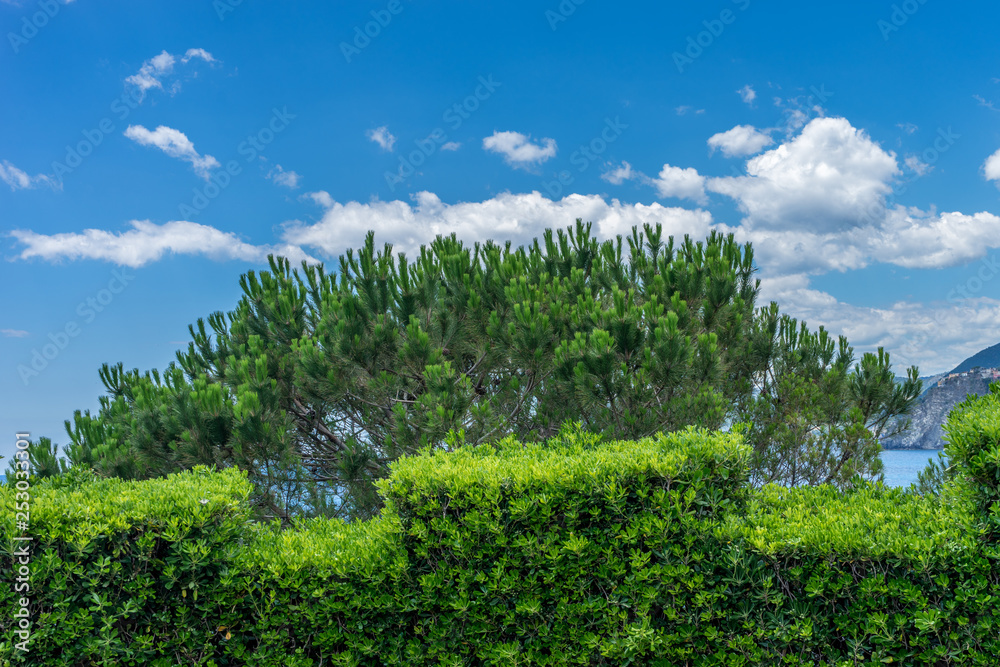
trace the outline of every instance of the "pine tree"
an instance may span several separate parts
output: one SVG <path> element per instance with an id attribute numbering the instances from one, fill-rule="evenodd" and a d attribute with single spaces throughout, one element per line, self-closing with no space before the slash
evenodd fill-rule
<path id="1" fill-rule="evenodd" d="M 513 435 L 525 441 L 542 440 L 571 420 L 607 438 L 638 438 L 691 425 L 708 428 L 749 421 L 757 482 L 846 484 L 855 474 L 878 475 L 878 436 L 911 406 L 920 388 L 913 368 L 903 389 L 891 390 L 888 354 L 867 355 L 851 373 L 852 353 L 842 337 L 837 347 L 824 329 L 815 334 L 778 312 L 775 303 L 758 310 L 752 248 L 715 232 L 705 241 L 664 239 L 659 225 L 600 243 L 580 220 L 568 230 L 548 231 L 526 248 L 487 242 L 468 246 L 453 236 L 437 238 L 412 260 L 387 245 L 377 250 L 371 232 L 362 247 L 341 257 L 336 274 L 306 263 L 294 271 L 284 258 L 269 257 L 269 271 L 241 276 L 242 298 L 232 313 L 216 313 L 190 327 L 192 342 L 162 374 L 105 366 L 100 373 L 107 390 L 97 415 L 77 413 L 68 425 L 70 461 L 105 475 L 135 478 L 159 476 L 200 464 L 240 467 L 253 479 L 261 514 L 286 520 L 300 514 L 365 518 L 380 510 L 374 484 L 397 458 L 429 448 L 480 444 Z"/>

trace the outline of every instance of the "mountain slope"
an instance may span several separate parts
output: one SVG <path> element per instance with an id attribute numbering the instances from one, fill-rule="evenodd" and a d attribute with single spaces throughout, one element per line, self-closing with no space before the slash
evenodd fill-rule
<path id="1" fill-rule="evenodd" d="M 998 344 L 982 350 L 959 364 L 951 373 L 957 373 L 966 372 L 976 367 L 985 368 L 996 368 L 1000 367 L 1000 342 Z"/>

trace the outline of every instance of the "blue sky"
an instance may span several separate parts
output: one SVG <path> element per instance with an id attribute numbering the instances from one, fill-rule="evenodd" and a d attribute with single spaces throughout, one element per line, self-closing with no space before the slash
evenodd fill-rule
<path id="1" fill-rule="evenodd" d="M 265 266 L 268 252 L 330 262 L 374 228 L 378 239 L 411 251 L 440 232 L 524 243 L 545 229 L 584 217 L 606 238 L 645 222 L 661 222 L 674 235 L 729 231 L 755 246 L 765 300 L 775 299 L 785 312 L 847 335 L 859 353 L 884 345 L 898 366 L 918 364 L 923 374 L 939 373 L 1000 338 L 1000 201 L 1000 87 L 995 34 L 1000 8 L 988 3 L 890 2 L 791 3 L 754 0 L 620 5 L 589 0 L 497 4 L 448 2 L 266 3 L 249 0 L 184 3 L 0 0 L 0 178 L 4 295 L 0 327 L 2 456 L 12 452 L 16 430 L 67 441 L 61 425 L 77 409 L 96 409 L 102 388 L 96 371 L 105 362 L 162 369 L 187 342 L 187 324 L 238 302 L 240 273 Z"/>

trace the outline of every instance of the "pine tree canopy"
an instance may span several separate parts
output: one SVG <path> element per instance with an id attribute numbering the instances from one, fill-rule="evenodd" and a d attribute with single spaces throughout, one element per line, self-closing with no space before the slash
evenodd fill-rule
<path id="1" fill-rule="evenodd" d="M 103 476 L 148 479 L 203 464 L 244 469 L 254 484 L 261 515 L 286 520 L 303 515 L 331 515 L 350 519 L 370 517 L 381 508 L 374 484 L 397 458 L 429 448 L 472 446 L 513 435 L 525 442 L 545 439 L 569 421 L 606 438 L 633 439 L 686 427 L 741 428 L 755 452 L 751 476 L 756 483 L 850 485 L 855 478 L 875 479 L 881 475 L 878 440 L 906 426 L 903 419 L 921 390 L 916 367 L 904 383 L 896 383 L 887 353 L 866 354 L 856 366 L 849 343 L 780 314 L 775 303 L 759 307 L 752 248 L 715 232 L 704 241 L 664 239 L 660 226 L 633 229 L 629 237 L 600 242 L 580 220 L 567 230 L 547 231 L 526 248 L 488 242 L 467 245 L 454 236 L 440 237 L 412 258 L 377 245 L 371 232 L 361 248 L 342 255 L 336 273 L 305 263 L 297 270 L 281 257 L 269 257 L 269 270 L 241 276 L 242 298 L 231 313 L 217 312 L 189 327 L 193 342 L 165 370 L 142 373 L 106 364 L 99 373 L 107 391 L 97 415 L 77 412 L 67 426 L 69 463 Z M 66 473 L 49 441 L 34 451 L 47 474 Z"/>

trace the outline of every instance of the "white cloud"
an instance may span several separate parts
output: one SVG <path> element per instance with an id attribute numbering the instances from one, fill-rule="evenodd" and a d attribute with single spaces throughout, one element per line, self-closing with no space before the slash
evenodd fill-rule
<path id="1" fill-rule="evenodd" d="M 736 91 L 740 96 L 743 102 L 749 105 L 753 104 L 757 97 L 756 91 L 748 84 L 742 88 Z"/>
<path id="2" fill-rule="evenodd" d="M 286 171 L 279 165 L 277 165 L 267 173 L 267 178 L 278 184 L 293 189 L 297 188 L 300 179 L 300 175 L 293 171 Z"/>
<path id="3" fill-rule="evenodd" d="M 771 137 L 750 125 L 739 125 L 727 131 L 716 134 L 709 138 L 707 143 L 713 153 L 718 148 L 725 157 L 743 157 L 758 153 L 764 148 L 774 143 Z"/>
<path id="4" fill-rule="evenodd" d="M 805 126 L 809 120 L 810 116 L 806 111 L 796 108 L 786 108 L 784 111 L 785 116 L 780 129 L 783 129 L 787 137 L 788 136 L 797 132 Z"/>
<path id="5" fill-rule="evenodd" d="M 884 198 L 891 190 L 890 182 L 900 173 L 894 154 L 886 152 L 863 132 L 856 129 L 844 118 L 816 118 L 808 123 L 796 138 L 747 161 L 747 176 L 716 178 L 708 180 L 707 189 L 734 198 L 745 215 L 744 224 L 784 229 L 806 226 L 816 231 L 826 231 L 859 225 L 870 218 L 871 211 L 884 209 Z"/>
<path id="6" fill-rule="evenodd" d="M 904 159 L 904 163 L 907 168 L 912 171 L 918 176 L 923 176 L 933 170 L 933 166 L 928 163 L 923 161 L 919 155 L 909 155 Z"/>
<path id="7" fill-rule="evenodd" d="M 964 264 L 983 257 L 988 249 L 1000 247 L 1000 217 L 990 213 L 982 212 L 971 215 L 955 212 L 944 212 L 936 215 L 913 209 L 898 207 L 889 213 L 886 223 L 878 230 L 878 236 L 872 240 L 872 257 L 908 268 L 942 268 Z"/>
<path id="8" fill-rule="evenodd" d="M 686 105 L 677 106 L 675 110 L 678 116 L 685 116 L 688 112 L 692 112 L 697 115 L 704 114 L 706 109 L 695 109 L 693 106 Z"/>
<path id="9" fill-rule="evenodd" d="M 314 260 L 297 247 L 288 245 L 268 246 L 255 246 L 240 240 L 235 234 L 197 223 L 185 221 L 172 221 L 159 225 L 146 221 L 130 221 L 131 229 L 120 234 L 96 229 L 87 229 L 80 233 L 39 234 L 28 230 L 14 230 L 10 235 L 26 246 L 17 257 L 22 259 L 38 258 L 53 262 L 65 259 L 74 260 L 84 259 L 99 260 L 136 268 L 161 259 L 165 254 L 203 255 L 217 260 L 233 259 L 261 263 L 269 253 L 285 256 L 294 262 Z"/>
<path id="10" fill-rule="evenodd" d="M 983 166 L 984 174 L 987 180 L 994 181 L 1000 181 L 1000 150 L 999 150 L 988 157 Z"/>
<path id="11" fill-rule="evenodd" d="M 836 271 L 858 270 L 878 262 L 914 269 L 937 269 L 962 265 L 982 258 L 992 248 L 1000 248 L 1000 217 L 986 212 L 969 215 L 958 212 L 934 213 L 898 206 L 886 212 L 879 224 L 822 232 L 805 229 L 780 229 L 738 227 L 730 228 L 741 242 L 752 241 L 763 275 L 775 276 L 797 274 L 816 275 Z"/>
<path id="12" fill-rule="evenodd" d="M 781 132 L 788 136 L 795 134 L 800 130 L 814 117 L 825 117 L 827 113 L 822 104 L 835 94 L 821 85 L 820 88 L 812 87 L 808 93 L 785 98 L 781 97 L 773 97 L 774 105 L 782 110 L 783 117 L 778 126 L 766 131 L 770 134 Z"/>
<path id="13" fill-rule="evenodd" d="M 396 137 L 389 132 L 387 126 L 381 126 L 376 128 L 368 130 L 366 133 L 368 139 L 378 144 L 384 151 L 391 152 L 396 141 Z"/>
<path id="14" fill-rule="evenodd" d="M 739 226 L 716 225 L 720 231 L 733 232 L 741 242 L 754 242 L 763 275 L 776 276 L 793 274 L 812 275 L 859 269 L 880 262 L 908 268 L 933 269 L 963 265 L 982 257 L 987 250 L 1000 247 L 1000 217 L 989 213 L 936 212 L 885 204 L 885 194 L 899 169 L 894 156 L 885 152 L 845 120 L 821 118 L 813 120 L 797 138 L 747 162 L 747 177 L 706 179 L 695 170 L 665 165 L 658 178 L 649 178 L 625 162 L 601 176 L 615 185 L 630 179 L 655 187 L 660 197 L 684 197 L 704 204 L 706 189 L 731 195 L 748 215 Z"/>
<path id="15" fill-rule="evenodd" d="M 316 192 L 312 192 L 306 193 L 301 197 L 310 199 L 325 209 L 330 208 L 334 205 L 334 201 L 328 192 L 324 191 L 318 191 Z"/>
<path id="16" fill-rule="evenodd" d="M 158 126 L 155 131 L 151 131 L 140 125 L 133 125 L 128 127 L 124 134 L 129 138 L 144 146 L 151 146 L 159 149 L 169 156 L 181 159 L 191 163 L 196 173 L 207 180 L 211 169 L 220 166 L 218 161 L 211 155 L 200 155 L 195 149 L 192 142 L 181 131 L 165 126 Z"/>
<path id="17" fill-rule="evenodd" d="M 177 57 L 164 50 L 158 55 L 144 62 L 137 74 L 127 77 L 125 82 L 137 88 L 139 102 L 143 99 L 147 90 L 154 88 L 164 89 L 162 79 L 167 75 L 171 74 L 177 61 Z M 209 63 L 218 62 L 210 53 L 201 48 L 190 48 L 179 61 L 184 65 L 194 58 L 199 58 Z M 172 93 L 179 89 L 179 84 L 175 83 L 171 90 Z"/>
<path id="18" fill-rule="evenodd" d="M 503 155 L 506 162 L 513 167 L 522 167 L 542 163 L 556 155 L 557 148 L 555 140 L 550 138 L 543 138 L 540 144 L 531 142 L 530 137 L 520 133 L 512 131 L 500 132 L 496 130 L 492 136 L 483 139 L 483 149 Z"/>
<path id="19" fill-rule="evenodd" d="M 127 78 L 125 82 L 136 86 L 139 90 L 141 100 L 146 91 L 152 88 L 163 88 L 160 77 L 172 71 L 176 59 L 164 49 L 162 53 L 143 63 L 138 73 Z"/>
<path id="20" fill-rule="evenodd" d="M 3 159 L 0 163 L 0 179 L 9 185 L 12 190 L 27 189 L 33 188 L 40 184 L 44 184 L 57 190 L 60 186 L 48 176 L 43 174 L 31 176 L 8 161 Z"/>
<path id="21" fill-rule="evenodd" d="M 199 58 L 209 63 L 217 62 L 215 58 L 207 51 L 201 48 L 189 48 L 181 59 L 181 63 L 186 63 L 195 58 Z"/>
<path id="22" fill-rule="evenodd" d="M 441 146 L 441 151 L 456 151 L 463 145 L 459 142 L 449 141 Z"/>
<path id="23" fill-rule="evenodd" d="M 690 199 L 702 204 L 707 202 L 705 190 L 706 179 L 693 168 L 681 168 L 665 164 L 656 179 L 643 178 L 646 182 L 655 187 L 661 197 L 673 197 Z"/>
<path id="24" fill-rule="evenodd" d="M 15 329 L 0 329 L 0 334 L 6 337 L 19 338 L 27 337 L 30 333 L 28 331 Z"/>
<path id="25" fill-rule="evenodd" d="M 897 126 L 907 134 L 912 135 L 919 129 L 917 125 L 912 123 L 906 122 L 904 123 L 898 123 Z"/>
<path id="26" fill-rule="evenodd" d="M 314 224 L 295 221 L 286 224 L 283 236 L 284 243 L 313 248 L 327 257 L 336 257 L 349 248 L 357 246 L 368 230 L 374 230 L 379 240 L 393 243 L 399 251 L 413 252 L 439 235 L 455 233 L 462 240 L 469 242 L 491 239 L 500 242 L 510 240 L 516 245 L 527 244 L 547 228 L 566 228 L 578 218 L 594 223 L 595 233 L 602 238 L 612 238 L 618 234 L 627 234 L 634 225 L 662 222 L 666 234 L 704 236 L 711 227 L 712 217 L 708 212 L 666 207 L 659 204 L 624 204 L 615 199 L 608 201 L 597 195 L 571 195 L 555 202 L 538 193 L 516 194 L 505 193 L 481 202 L 444 203 L 432 192 L 419 192 L 413 196 L 414 204 L 398 201 L 350 202 L 343 204 L 330 201 L 322 220 Z"/>
<path id="27" fill-rule="evenodd" d="M 595 232 L 602 240 L 627 233 L 636 225 L 661 223 L 667 235 L 703 237 L 712 226 L 711 213 L 654 205 L 624 204 L 616 200 L 606 201 L 598 195 L 571 195 L 554 202 L 535 192 L 528 194 L 503 194 L 481 202 L 445 204 L 433 192 L 416 193 L 413 205 L 400 201 L 338 204 L 324 190 L 304 195 L 325 208 L 321 221 L 311 224 L 293 220 L 283 225 L 280 241 L 274 245 L 252 245 L 238 238 L 235 234 L 188 221 L 173 221 L 159 225 L 146 221 L 130 221 L 131 229 L 117 233 L 92 228 L 79 233 L 40 234 L 29 230 L 15 230 L 9 234 L 26 247 L 17 256 L 25 260 L 35 258 L 51 261 L 86 259 L 107 261 L 136 268 L 163 258 L 167 253 L 205 256 L 219 260 L 234 259 L 259 263 L 270 253 L 288 257 L 294 261 L 316 261 L 304 248 L 313 248 L 325 257 L 334 259 L 349 248 L 357 247 L 369 230 L 374 230 L 380 241 L 393 243 L 399 251 L 413 252 L 439 235 L 454 233 L 468 243 L 490 239 L 523 245 L 538 237 L 545 228 L 566 228 L 578 218 L 594 223 Z"/>
<path id="28" fill-rule="evenodd" d="M 874 351 L 880 346 L 890 351 L 895 372 L 900 376 L 909 365 L 919 365 L 922 376 L 947 371 L 972 354 L 996 343 L 996 332 L 1000 327 L 1000 301 L 988 298 L 974 298 L 924 303 L 902 301 L 880 308 L 856 306 L 839 300 L 827 293 L 810 288 L 808 277 L 801 275 L 791 275 L 780 278 L 762 279 L 760 302 L 777 301 L 782 311 L 807 322 L 814 329 L 821 325 L 836 335 L 845 335 L 855 348 L 857 360 L 864 351 Z"/>
<path id="29" fill-rule="evenodd" d="M 657 178 L 652 178 L 633 168 L 631 164 L 623 161 L 621 165 L 602 174 L 601 178 L 617 186 L 628 180 L 635 180 L 655 188 L 659 196 L 664 198 L 671 197 L 692 200 L 703 205 L 707 202 L 705 187 L 706 179 L 693 168 L 682 168 L 664 164 Z"/>
<path id="30" fill-rule="evenodd" d="M 633 170 L 632 165 L 624 161 L 619 166 L 606 172 L 601 174 L 601 178 L 615 185 L 620 185 L 625 181 L 634 178 L 637 174 Z"/>

